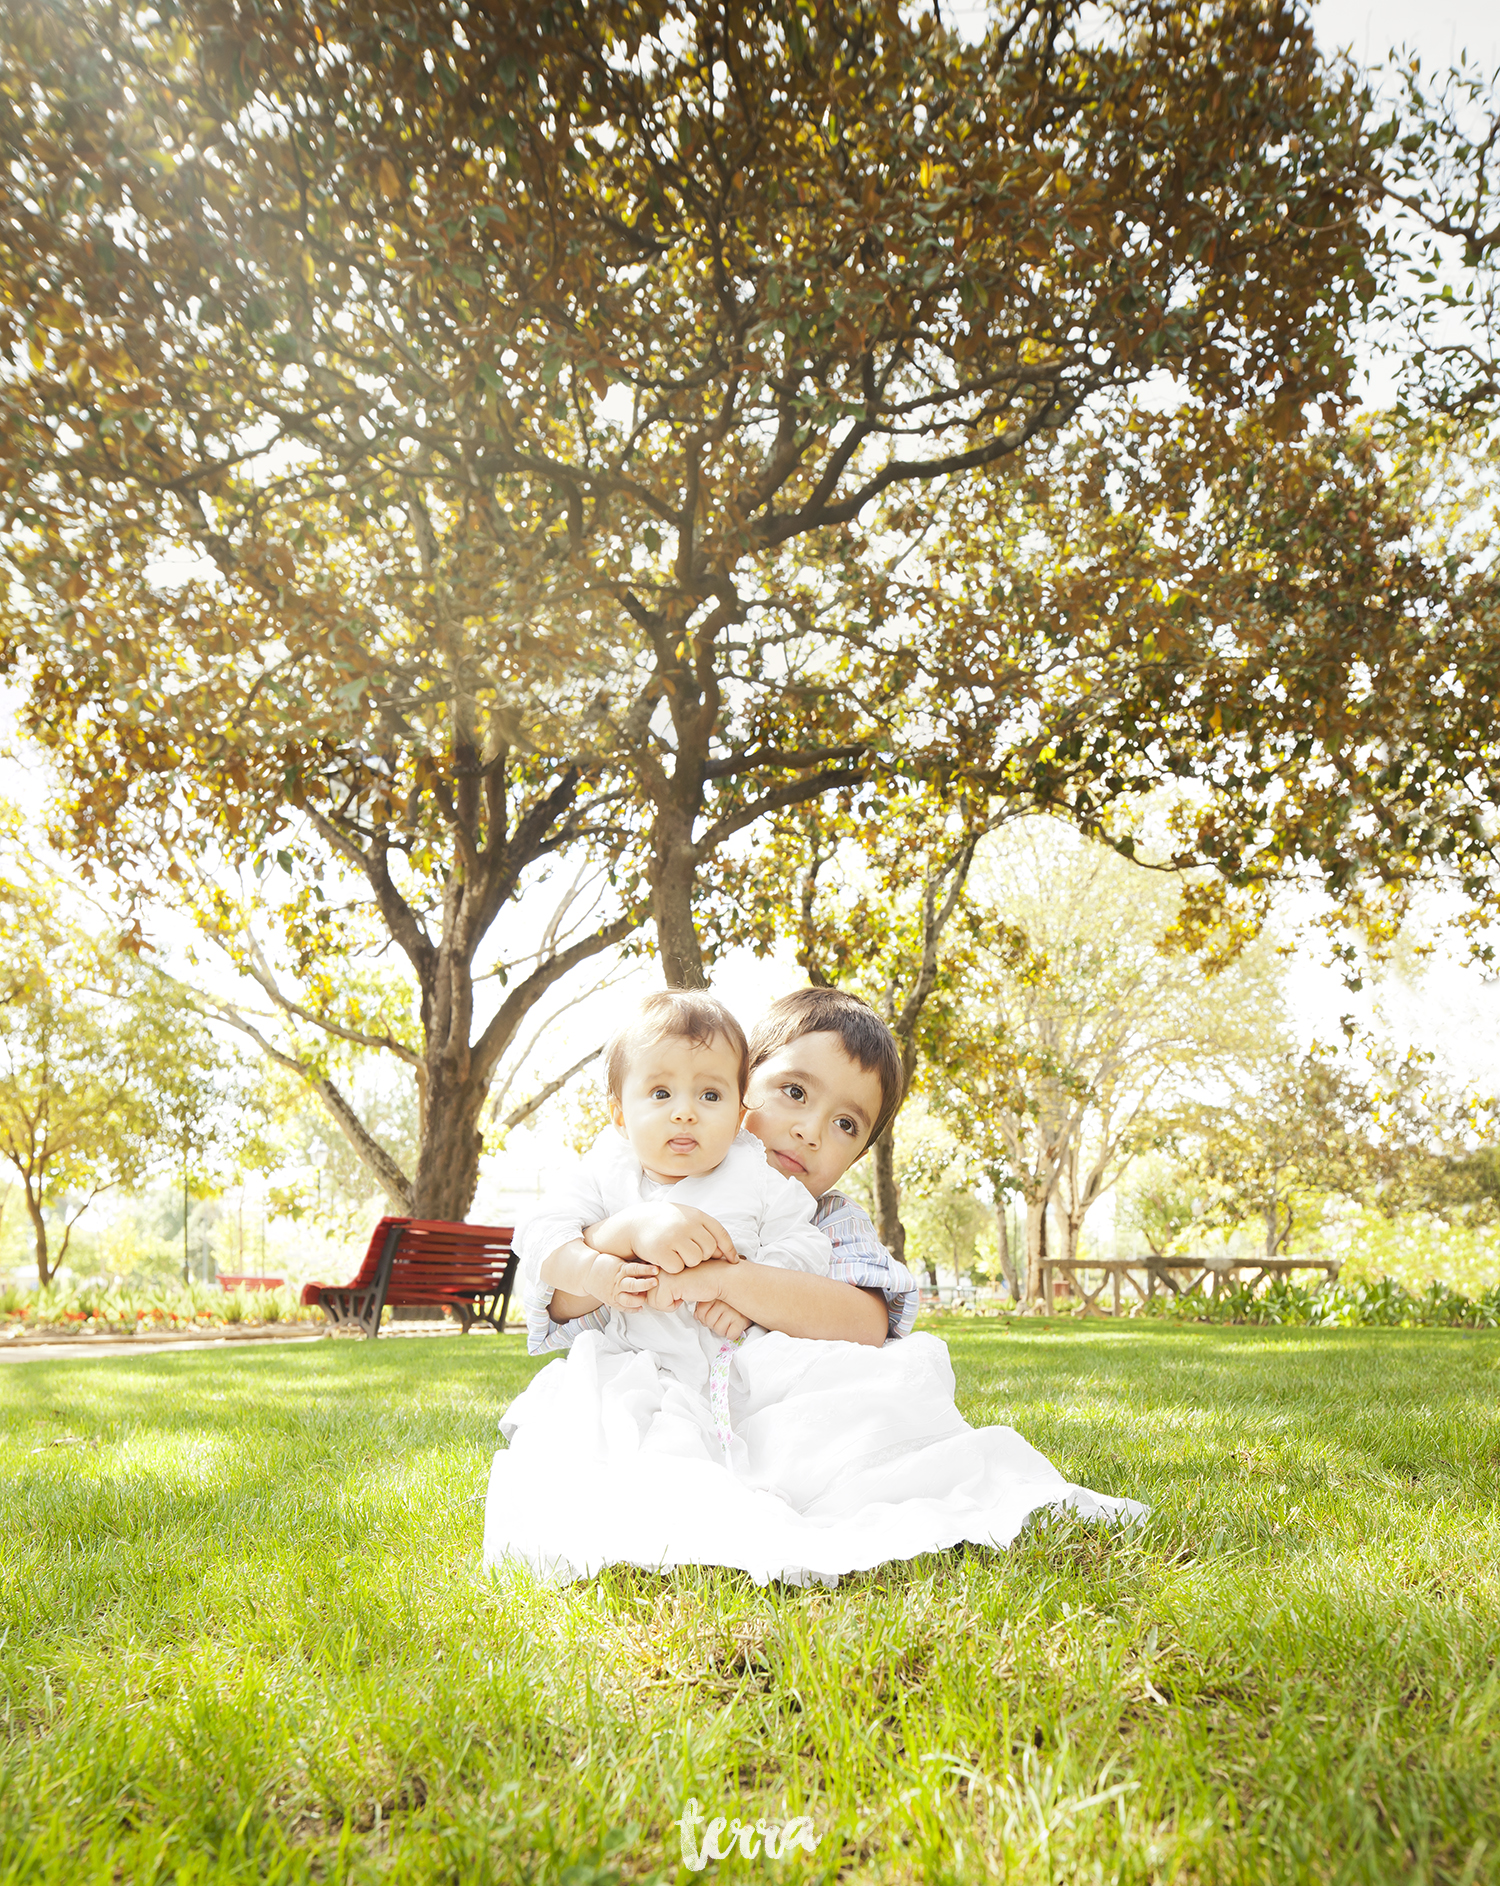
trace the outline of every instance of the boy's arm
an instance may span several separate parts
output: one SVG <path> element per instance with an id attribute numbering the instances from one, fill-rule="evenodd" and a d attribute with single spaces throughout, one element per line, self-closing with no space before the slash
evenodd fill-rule
<path id="1" fill-rule="evenodd" d="M 799 1337 L 851 1341 L 879 1347 L 887 1339 L 889 1318 L 884 1300 L 875 1293 L 827 1277 L 746 1260 L 733 1265 L 714 1260 L 688 1272 L 661 1277 L 650 1300 L 653 1308 L 671 1308 L 682 1302 L 719 1302 L 760 1327 Z"/>
<path id="2" fill-rule="evenodd" d="M 837 1192 L 826 1195 L 820 1207 L 819 1228 L 829 1237 L 832 1247 L 831 1277 L 878 1294 L 887 1307 L 890 1336 L 903 1337 L 912 1333 L 918 1311 L 919 1289 L 913 1273 L 884 1247 L 867 1212 L 853 1200 Z"/>

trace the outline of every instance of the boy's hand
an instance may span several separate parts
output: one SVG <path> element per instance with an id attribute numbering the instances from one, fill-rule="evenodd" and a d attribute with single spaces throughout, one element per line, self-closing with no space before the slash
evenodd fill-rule
<path id="1" fill-rule="evenodd" d="M 716 1298 L 723 1267 L 717 1262 L 678 1271 L 661 1271 L 649 1298 L 649 1307 L 660 1310 L 674 1310 L 684 1303 L 707 1304 Z"/>
<path id="2" fill-rule="evenodd" d="M 678 1272 L 717 1258 L 733 1263 L 739 1256 L 725 1227 L 699 1208 L 660 1201 L 633 1209 L 628 1215 L 630 1240 L 636 1260 L 656 1266 L 661 1272 Z"/>
<path id="3" fill-rule="evenodd" d="M 589 1268 L 586 1290 L 604 1304 L 627 1313 L 639 1310 L 647 1303 L 658 1281 L 656 1269 L 651 1265 L 600 1253 Z"/>
<path id="4" fill-rule="evenodd" d="M 752 1325 L 751 1320 L 721 1301 L 695 1303 L 694 1312 L 695 1318 L 727 1341 L 737 1342 Z"/>

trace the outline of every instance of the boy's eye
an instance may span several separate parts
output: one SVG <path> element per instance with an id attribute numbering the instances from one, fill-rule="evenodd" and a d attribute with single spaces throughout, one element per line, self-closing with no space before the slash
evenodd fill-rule
<path id="1" fill-rule="evenodd" d="M 856 1136 L 858 1130 L 855 1122 L 850 1118 L 846 1116 L 838 1119 L 836 1123 L 839 1128 L 851 1136 Z"/>
<path id="2" fill-rule="evenodd" d="M 801 1101 L 805 1096 L 805 1092 L 798 1083 L 786 1083 L 783 1089 L 784 1093 L 794 1101 Z"/>

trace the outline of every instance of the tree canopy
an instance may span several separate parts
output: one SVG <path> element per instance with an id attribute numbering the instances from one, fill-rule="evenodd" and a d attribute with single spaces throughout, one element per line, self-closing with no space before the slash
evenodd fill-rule
<path id="1" fill-rule="evenodd" d="M 410 1057 L 424 1109 L 416 1173 L 381 1176 L 424 1215 L 461 1217 L 474 1190 L 483 1102 L 501 1058 L 552 986 L 651 916 L 669 982 L 702 980 L 694 907 L 728 842 L 762 817 L 893 772 L 1067 799 L 1085 818 L 1162 759 L 1140 729 L 1176 714 L 1202 735 L 1201 662 L 1149 660 L 1150 680 L 1110 695 L 1124 726 L 1074 689 L 1061 725 L 1000 711 L 1017 662 L 987 593 L 940 556 L 928 586 L 902 582 L 901 556 L 943 522 L 1007 512 L 1028 476 L 1081 427 L 1103 498 L 1133 390 L 1169 375 L 1182 393 L 1185 435 L 1294 442 L 1313 403 L 1337 424 L 1349 385 L 1352 329 L 1369 294 L 1382 140 L 1351 70 L 1323 59 L 1295 6 L 1011 4 L 973 42 L 897 5 L 513 7 L 189 4 L 162 9 L 19 0 L 3 15 L 0 340 L 0 448 L 9 579 L 0 627 L 33 683 L 34 724 L 68 766 L 76 842 L 118 869 L 193 879 L 280 856 L 302 885 L 289 957 L 339 951 L 339 918 L 315 905 L 319 870 L 348 872 L 419 991 L 420 1041 L 350 1012 L 337 986 L 271 994 L 284 1013 Z M 606 861 L 602 903 L 511 972 L 498 1005 L 475 993 L 480 956 L 539 869 L 580 846 Z M 1122 660 L 1140 647 L 1096 580 L 1085 618 Z"/>

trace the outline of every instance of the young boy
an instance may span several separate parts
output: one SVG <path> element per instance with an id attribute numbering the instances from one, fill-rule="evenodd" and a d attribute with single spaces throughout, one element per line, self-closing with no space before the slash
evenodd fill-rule
<path id="1" fill-rule="evenodd" d="M 527 1301 L 529 1347 L 534 1354 L 568 1347 L 580 1329 L 604 1327 L 611 1302 L 623 1308 L 632 1295 L 663 1310 L 691 1300 L 698 1319 L 719 1335 L 735 1340 L 753 1323 L 788 1334 L 876 1343 L 911 1331 L 918 1302 L 916 1280 L 881 1247 L 866 1213 L 835 1189 L 836 1182 L 887 1126 L 902 1098 L 903 1076 L 896 1041 L 868 1004 L 838 990 L 807 988 L 777 1001 L 752 1034 L 744 1126 L 762 1143 L 769 1169 L 797 1182 L 815 1203 L 813 1223 L 833 1244 L 827 1277 L 732 1258 L 732 1240 L 716 1217 L 682 1198 L 644 1203 L 589 1225 L 580 1240 L 551 1254 L 545 1267 L 555 1293 Z"/>

